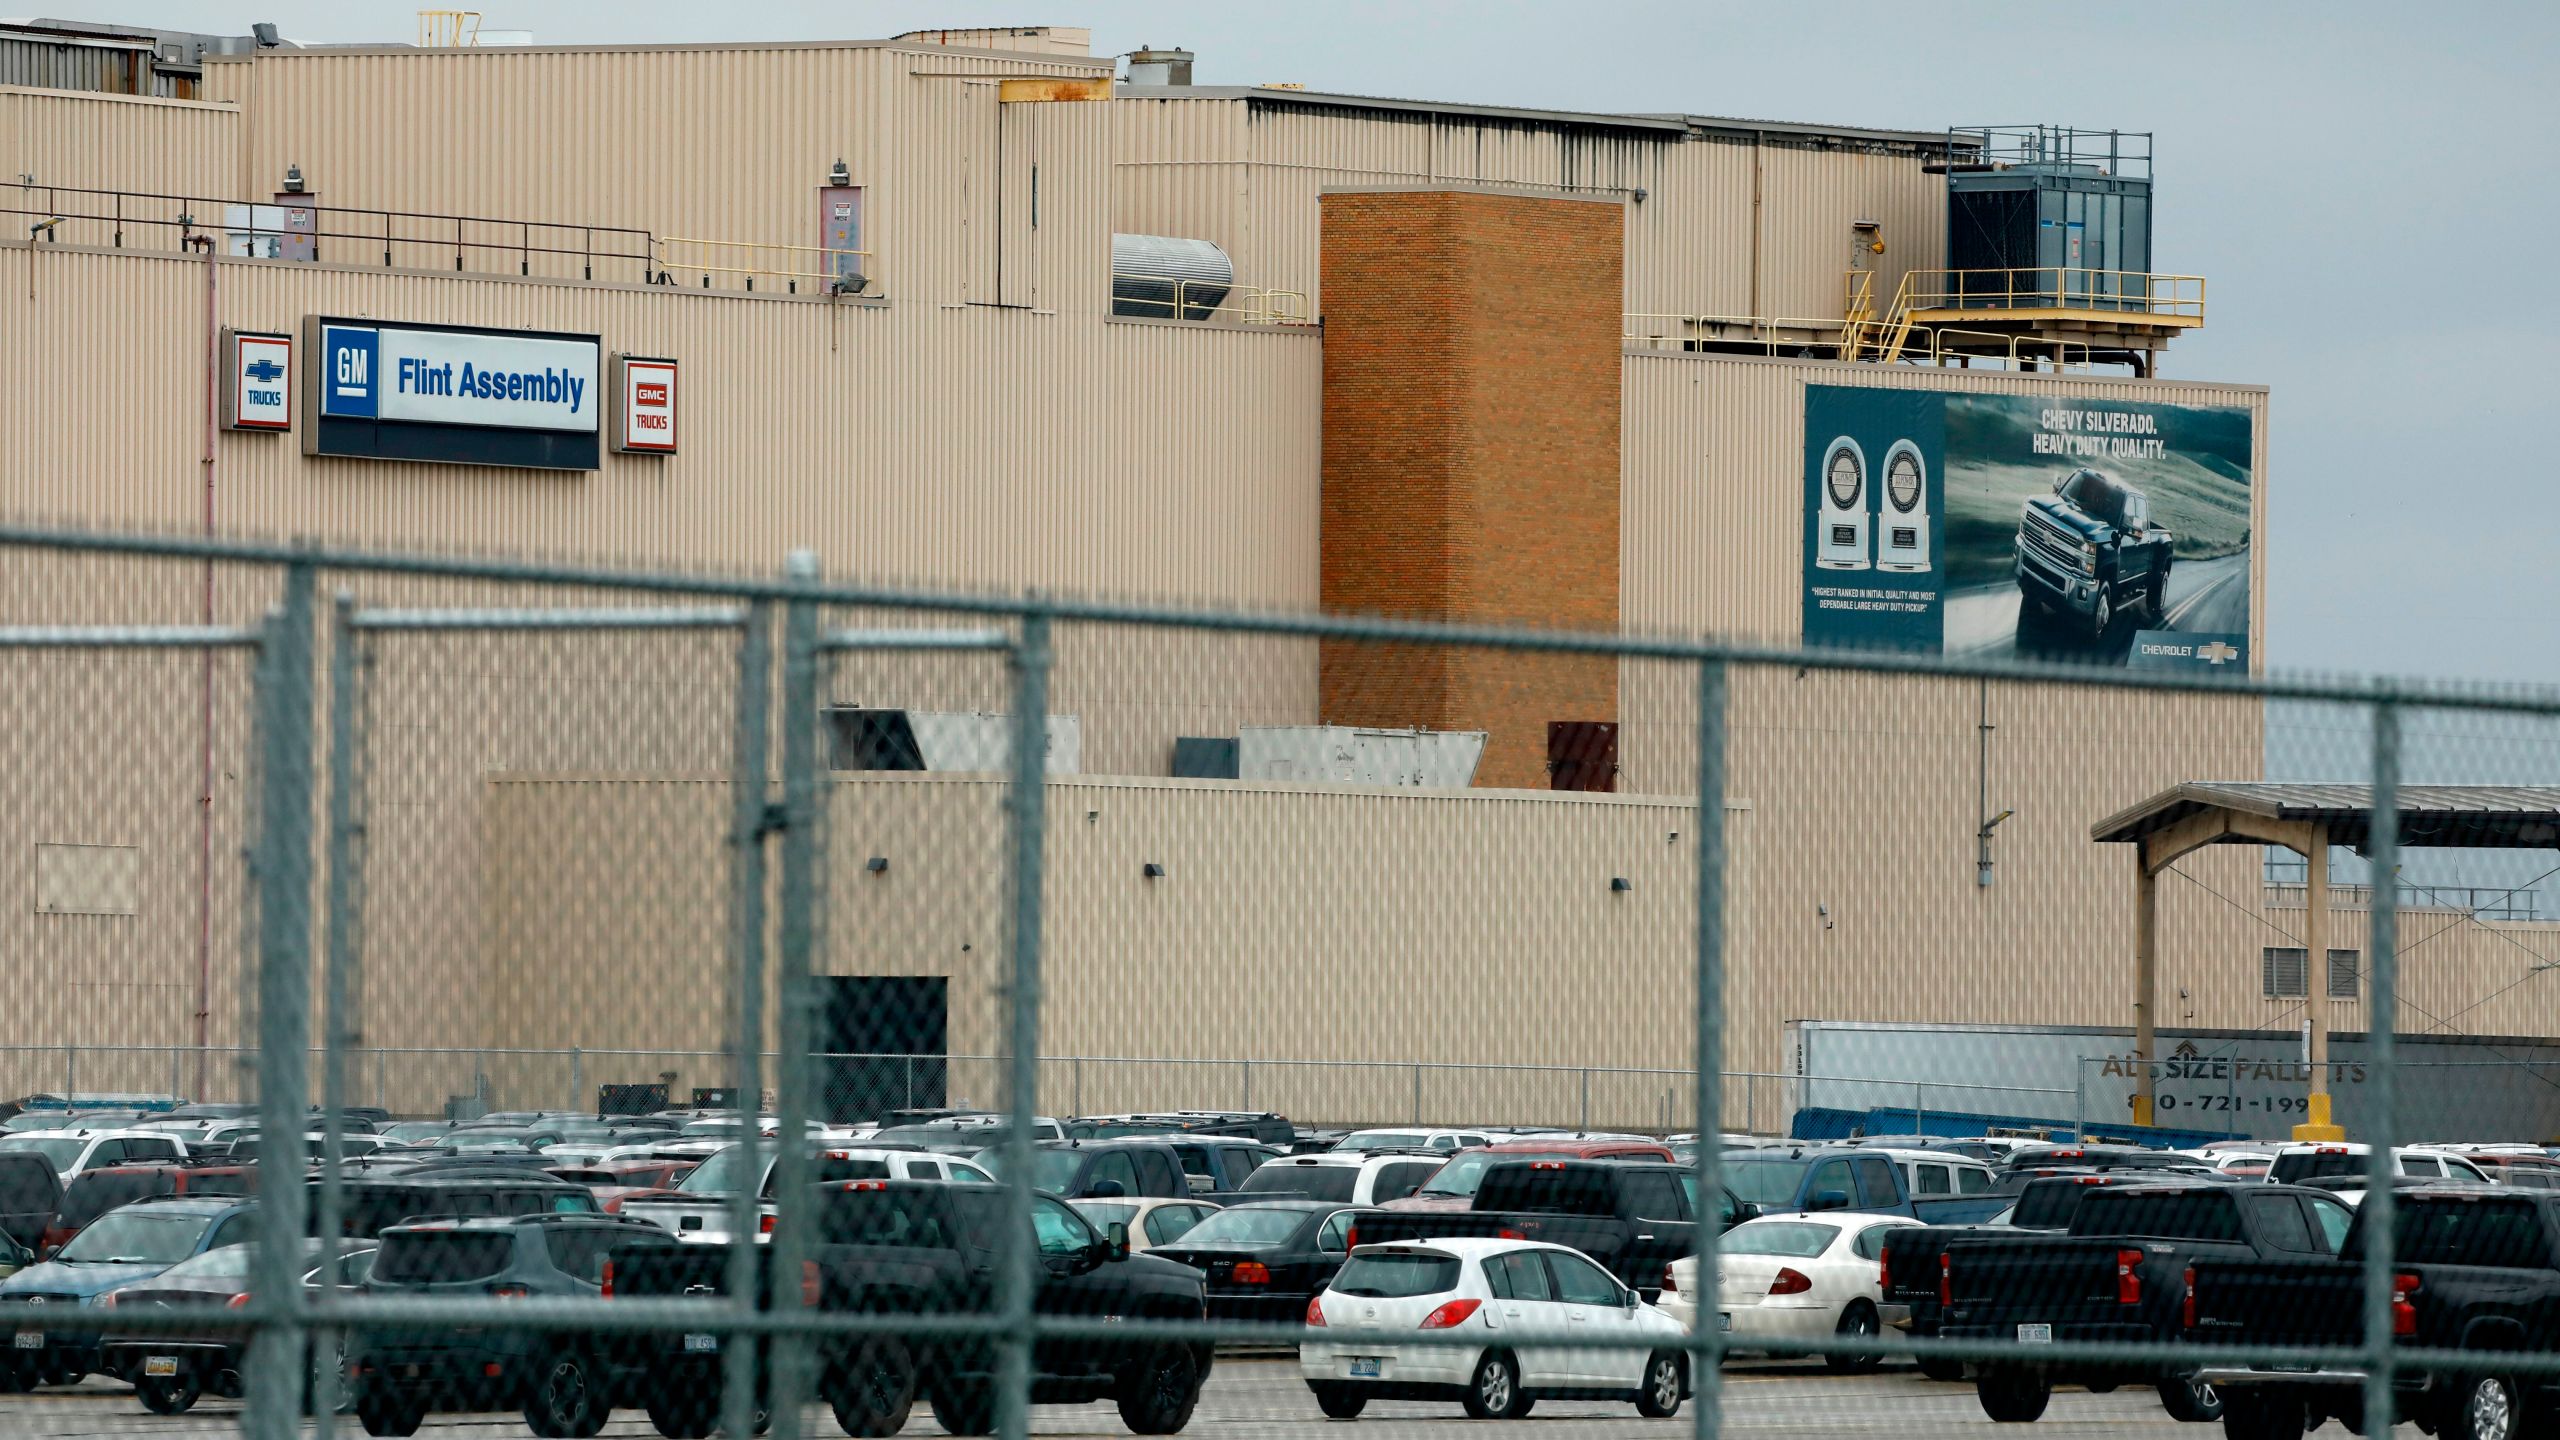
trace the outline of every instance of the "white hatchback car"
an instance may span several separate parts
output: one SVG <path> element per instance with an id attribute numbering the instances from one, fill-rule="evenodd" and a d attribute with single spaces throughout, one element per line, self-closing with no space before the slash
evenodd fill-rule
<path id="1" fill-rule="evenodd" d="M 1885 1305 L 1881 1289 L 1881 1256 L 1885 1238 L 1893 1229 L 1919 1225 L 1910 1218 L 1843 1212 L 1749 1220 L 1724 1233 L 1718 1244 L 1721 1273 L 1717 1299 L 1717 1322 L 1735 1350 L 1752 1350 L 1753 1340 L 1872 1336 L 1907 1317 L 1906 1307 Z M 1696 1256 L 1672 1263 L 1661 1304 L 1664 1312 L 1689 1329 L 1696 1325 L 1702 1296 Z M 1852 1354 L 1824 1356 L 1827 1367 L 1837 1373 L 1859 1373 L 1877 1368 L 1880 1356 Z"/>
<path id="2" fill-rule="evenodd" d="M 1311 1298 L 1305 1321 L 1329 1337 L 1301 1344 L 1301 1374 L 1327 1417 L 1355 1418 L 1371 1399 L 1456 1400 L 1475 1418 L 1523 1418 L 1540 1397 L 1631 1401 L 1648 1418 L 1673 1415 L 1690 1392 L 1680 1327 L 1584 1255 L 1564 1247 L 1500 1239 L 1452 1238 L 1358 1246 L 1326 1290 Z M 1559 1336 L 1623 1340 L 1623 1348 L 1564 1348 L 1538 1342 Z M 1405 1338 L 1424 1331 L 1446 1332 L 1459 1343 L 1422 1345 Z"/>

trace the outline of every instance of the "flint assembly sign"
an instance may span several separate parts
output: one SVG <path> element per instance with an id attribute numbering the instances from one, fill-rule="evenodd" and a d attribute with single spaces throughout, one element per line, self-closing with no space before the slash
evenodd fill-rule
<path id="1" fill-rule="evenodd" d="M 466 464 L 576 470 L 597 469 L 603 404 L 599 389 L 601 351 L 598 336 L 382 323 L 312 316 L 305 323 L 305 384 L 312 424 L 304 429 L 305 450 L 314 454 Z"/>
<path id="2" fill-rule="evenodd" d="M 2097 399 L 1808 386 L 1806 412 L 1803 632 L 1806 644 L 1985 656 L 2013 654 L 2142 668 L 2249 669 L 2252 421 L 2247 409 Z"/>

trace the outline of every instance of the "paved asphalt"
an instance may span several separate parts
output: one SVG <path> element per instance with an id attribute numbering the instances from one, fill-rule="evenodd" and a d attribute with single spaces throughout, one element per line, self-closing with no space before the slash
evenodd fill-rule
<path id="1" fill-rule="evenodd" d="M 2019 590 L 2013 582 L 1948 593 L 1945 606 L 1944 645 L 1946 652 L 1984 658 L 2029 654 L 2046 659 L 2123 659 L 2137 630 L 2153 628 L 2192 633 L 2241 633 L 2248 630 L 2248 556 L 2244 554 L 2178 563 L 2172 567 L 2165 621 L 2155 625 L 2147 615 L 2128 617 L 2113 626 L 2103 647 L 2076 634 L 2065 619 L 2053 618 L 2023 647 L 2018 634 Z"/>
<path id="2" fill-rule="evenodd" d="M 2063 1440 L 2086 1436 L 2147 1436 L 2162 1440 L 2217 1440 L 2219 1426 L 2183 1426 L 2169 1420 L 2148 1389 L 2092 1396 L 2069 1388 L 2056 1394 L 2043 1420 L 2032 1428 L 1994 1426 L 1982 1413 L 1968 1385 L 1929 1383 L 1907 1368 L 1851 1378 L 1830 1377 L 1813 1364 L 1736 1364 L 1727 1368 L 1724 1434 L 1762 1436 L 1876 1436 L 1897 1440 L 1965 1433 L 2025 1440 Z M 1374 1403 L 1356 1423 L 1327 1422 L 1317 1413 L 1291 1361 L 1221 1360 L 1187 1434 L 1217 1440 L 1257 1440 L 1322 1436 L 1332 1440 L 1454 1440 L 1480 1427 L 1454 1406 Z M 0 1397 L 0 1440 L 143 1436 L 158 1440 L 236 1435 L 238 1403 L 208 1400 L 184 1417 L 164 1418 L 143 1412 L 128 1389 L 94 1379 L 75 1390 Z M 1500 1431 L 1523 1438 L 1556 1434 L 1600 1440 L 1630 1437 L 1677 1440 L 1693 1433 L 1691 1411 L 1667 1421 L 1643 1421 L 1629 1405 L 1542 1403 L 1529 1419 Z M 1034 1432 L 1044 1436 L 1126 1436 L 1111 1405 L 1038 1408 Z M 517 1415 L 435 1416 L 421 1435 L 446 1440 L 515 1440 L 528 1434 Z M 647 1437 L 656 1433 L 638 1412 L 617 1412 L 608 1437 Z M 821 1440 L 841 1434 L 824 1409 L 811 1409 L 803 1434 Z M 936 1437 L 942 1433 L 920 1404 L 905 1434 Z M 363 1433 L 347 1416 L 335 1433 L 360 1437 Z"/>

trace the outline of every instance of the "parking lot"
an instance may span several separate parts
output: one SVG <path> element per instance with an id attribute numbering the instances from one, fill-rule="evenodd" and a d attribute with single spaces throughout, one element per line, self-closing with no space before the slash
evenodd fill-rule
<path id="1" fill-rule="evenodd" d="M 1904 1437 L 1993 1430 L 1967 1386 L 1927 1382 L 1905 1367 L 1863 1377 L 1833 1377 L 1811 1364 L 1736 1364 L 1726 1370 L 1725 1434 Z M 235 1432 L 238 1403 L 208 1400 L 186 1416 L 165 1418 L 143 1413 L 128 1388 L 93 1379 L 76 1390 L 0 1397 L 0 1439 L 144 1435 L 165 1438 L 226 1436 Z M 1338 1425 L 1320 1418 L 1288 1360 L 1221 1360 L 1186 1433 L 1227 1437 L 1290 1437 L 1332 1433 Z M 2046 1440 L 2088 1435 L 2219 1435 L 2219 1428 L 2178 1426 L 2146 1389 L 2097 1396 L 2068 1389 L 2057 1394 L 2045 1419 L 2022 1433 Z M 1538 1432 L 1593 1437 L 1683 1435 L 1693 1423 L 1687 1408 L 1674 1420 L 1646 1422 L 1625 1405 L 1542 1403 L 1528 1422 Z M 1369 1440 L 1448 1435 L 1476 1427 L 1455 1407 L 1380 1402 L 1352 1426 Z M 1038 1408 L 1034 1433 L 1052 1436 L 1126 1436 L 1109 1405 Z M 520 1436 L 527 1432 L 515 1414 L 433 1417 L 425 1433 Z M 638 1412 L 618 1412 L 607 1436 L 653 1436 L 655 1432 Z M 839 1433 L 823 1408 L 810 1409 L 802 1433 L 821 1438 Z M 904 1434 L 922 1436 L 942 1433 L 920 1409 Z M 337 1433 L 360 1433 L 349 1420 Z"/>

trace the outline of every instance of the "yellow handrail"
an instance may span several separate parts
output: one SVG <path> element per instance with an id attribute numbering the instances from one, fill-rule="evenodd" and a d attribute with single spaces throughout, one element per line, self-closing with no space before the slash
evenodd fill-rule
<path id="1" fill-rule="evenodd" d="M 2206 312 L 2206 279 L 2201 276 L 2072 267 L 2026 267 L 2005 269 L 1937 269 L 1912 271 L 1914 309 L 2094 309 L 2202 321 Z"/>
<path id="2" fill-rule="evenodd" d="M 1206 281 L 1165 275 L 1114 271 L 1111 276 L 1115 289 L 1110 301 L 1114 308 L 1127 305 L 1163 311 L 1163 318 L 1180 319 L 1224 316 L 1245 325 L 1311 325 L 1311 303 L 1305 292 Z M 1120 280 L 1170 287 L 1171 299 L 1122 295 L 1116 292 Z M 1190 299 L 1189 291 L 1194 288 L 1225 291 L 1224 303 L 1212 304 Z"/>
<path id="3" fill-rule="evenodd" d="M 797 293 L 802 282 L 808 283 L 812 293 L 824 293 L 841 278 L 846 280 L 845 295 L 876 296 L 879 292 L 873 252 L 858 249 L 660 236 L 652 242 L 652 267 L 659 284 L 678 284 L 678 277 L 700 276 L 703 288 L 714 288 L 712 276 L 738 277 L 746 290 L 753 291 L 759 278 L 777 281 L 787 293 Z M 849 276 L 838 263 L 850 256 L 853 262 Z"/>

